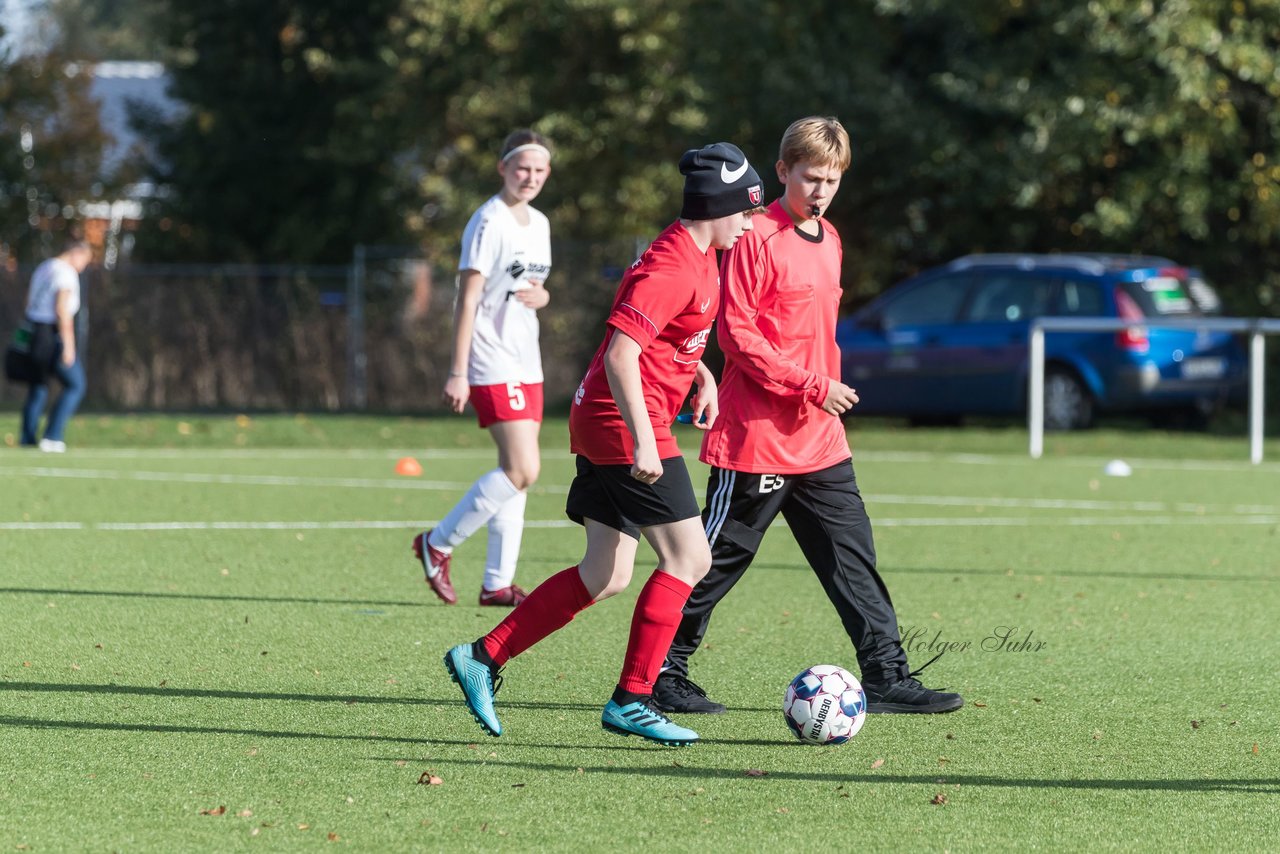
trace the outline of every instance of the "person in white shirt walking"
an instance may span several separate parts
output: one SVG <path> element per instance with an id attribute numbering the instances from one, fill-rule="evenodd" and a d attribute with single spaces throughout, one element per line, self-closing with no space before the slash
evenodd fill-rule
<path id="1" fill-rule="evenodd" d="M 92 260 L 92 248 L 84 240 L 70 240 L 59 255 L 40 264 L 32 275 L 25 312 L 32 329 L 32 357 L 35 374 L 29 383 L 28 396 L 22 412 L 21 445 L 38 446 L 41 451 L 58 453 L 66 451 L 65 430 L 68 422 L 79 406 L 86 389 L 85 373 L 77 344 L 74 319 L 81 305 L 80 275 Z M 50 412 L 42 437 L 37 442 L 39 423 L 49 397 L 49 375 L 58 379 L 63 387 Z"/>
<path id="2" fill-rule="evenodd" d="M 438 526 L 414 537 L 413 550 L 424 569 L 427 583 L 447 605 L 458 601 L 450 577 L 452 551 L 482 526 L 488 524 L 488 551 L 479 605 L 517 606 L 527 594 L 513 582 L 523 530 L 527 490 L 537 479 L 540 469 L 539 436 L 543 406 L 543 382 L 537 313 L 551 299 L 544 285 L 551 268 L 550 227 L 546 216 L 530 206 L 550 173 L 551 149 L 545 137 L 529 129 L 513 131 L 504 142 L 497 167 L 503 181 L 501 190 L 477 209 L 464 229 L 455 307 L 453 355 L 443 397 L 454 412 L 461 413 L 470 401 L 481 427 L 489 430 L 498 450 L 498 466 L 479 477 Z"/>

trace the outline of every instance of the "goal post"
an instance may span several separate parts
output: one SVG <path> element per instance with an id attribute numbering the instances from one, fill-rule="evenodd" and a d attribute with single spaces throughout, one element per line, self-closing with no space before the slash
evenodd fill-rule
<path id="1" fill-rule="evenodd" d="M 1044 454 L 1044 413 L 1045 341 L 1048 332 L 1099 332 L 1141 328 L 1186 329 L 1247 334 L 1249 339 L 1249 418 L 1250 462 L 1261 463 L 1263 456 L 1264 387 L 1265 367 L 1265 335 L 1280 335 L 1280 320 L 1257 318 L 1224 318 L 1172 319 L 1138 323 L 1117 318 L 1099 317 L 1045 317 L 1032 320 L 1029 332 L 1028 399 L 1029 449 L 1031 458 L 1038 459 Z"/>

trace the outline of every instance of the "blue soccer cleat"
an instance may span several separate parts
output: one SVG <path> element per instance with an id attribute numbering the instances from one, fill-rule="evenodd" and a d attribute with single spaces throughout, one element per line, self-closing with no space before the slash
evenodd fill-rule
<path id="1" fill-rule="evenodd" d="M 674 723 L 652 705 L 651 698 L 621 706 L 611 699 L 605 706 L 602 715 L 602 728 L 623 736 L 635 735 L 669 746 L 685 746 L 697 741 L 699 737 L 697 733 Z"/>
<path id="2" fill-rule="evenodd" d="M 500 677 L 496 683 L 491 669 L 474 656 L 473 643 L 457 645 L 445 653 L 444 664 L 452 679 L 461 689 L 468 707 L 476 720 L 490 736 L 499 736 L 503 730 L 494 710 L 494 699 L 501 682 Z"/>

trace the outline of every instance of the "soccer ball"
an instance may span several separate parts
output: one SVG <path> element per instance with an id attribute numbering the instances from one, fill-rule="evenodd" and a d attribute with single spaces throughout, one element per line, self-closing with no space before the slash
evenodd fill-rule
<path id="1" fill-rule="evenodd" d="M 864 725 L 866 714 L 866 698 L 860 683 L 851 673 L 836 665 L 817 665 L 807 669 L 794 678 L 786 689 L 783 706 L 784 719 L 795 736 L 802 742 L 816 744 L 843 744 L 852 738 Z"/>

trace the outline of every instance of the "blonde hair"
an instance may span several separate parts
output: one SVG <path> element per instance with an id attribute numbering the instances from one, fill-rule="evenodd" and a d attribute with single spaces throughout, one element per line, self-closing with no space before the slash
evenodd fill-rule
<path id="1" fill-rule="evenodd" d="M 787 168 L 804 161 L 819 165 L 835 166 L 842 172 L 848 169 L 851 161 L 851 145 L 847 131 L 835 117 L 810 116 L 793 122 L 784 133 L 779 150 L 779 158 Z"/>

